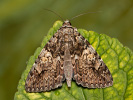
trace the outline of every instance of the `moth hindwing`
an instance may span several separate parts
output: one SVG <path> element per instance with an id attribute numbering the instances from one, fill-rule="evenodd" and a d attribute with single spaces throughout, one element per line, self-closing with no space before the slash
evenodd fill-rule
<path id="1" fill-rule="evenodd" d="M 33 65 L 27 77 L 25 85 L 25 90 L 28 92 L 38 92 L 49 91 L 52 89 L 54 89 L 62 86 L 62 83 L 65 79 L 68 87 L 71 87 L 71 83 L 72 79 L 75 80 L 78 85 L 82 85 L 83 87 L 92 88 L 103 88 L 108 87 L 113 85 L 113 79 L 111 74 L 109 70 L 103 61 L 94 49 L 90 44 L 83 36 L 78 33 L 77 29 L 72 27 L 70 22 L 67 19 L 60 28 L 53 36 L 49 41 L 44 47 Z"/>

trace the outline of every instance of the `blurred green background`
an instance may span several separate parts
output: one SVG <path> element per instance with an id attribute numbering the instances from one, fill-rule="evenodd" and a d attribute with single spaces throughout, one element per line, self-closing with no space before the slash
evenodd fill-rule
<path id="1" fill-rule="evenodd" d="M 133 50 L 133 38 L 132 40 L 133 34 L 133 0 L 46 0 L 0 0 L 0 99 L 3 100 L 12 100 L 14 96 L 14 94 L 17 90 L 17 86 L 22 73 L 25 69 L 26 67 L 26 63 L 31 55 L 33 55 L 37 47 L 39 47 L 42 41 L 44 36 L 47 35 L 48 30 L 50 29 L 55 21 L 60 19 L 59 17 L 52 13 L 44 10 L 46 8 L 54 11 L 64 18 L 65 19 L 70 19 L 75 16 L 79 14 L 89 12 L 102 11 L 101 13 L 97 13 L 84 15 L 75 19 L 71 21 L 72 25 L 78 28 L 82 28 L 88 30 L 92 30 L 99 33 L 103 33 L 106 34 L 111 37 L 117 38 L 124 46 L 128 46 L 129 48 Z"/>

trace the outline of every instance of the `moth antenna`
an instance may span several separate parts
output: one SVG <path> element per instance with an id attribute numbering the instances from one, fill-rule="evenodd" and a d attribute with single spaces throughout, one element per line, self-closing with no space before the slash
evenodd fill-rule
<path id="1" fill-rule="evenodd" d="M 53 13 L 59 17 L 60 17 L 63 22 L 64 22 L 64 20 L 60 15 L 53 11 L 45 8 L 44 10 L 45 10 L 49 11 Z"/>
<path id="2" fill-rule="evenodd" d="M 85 15 L 89 13 L 99 13 L 103 11 L 98 11 L 96 12 L 89 12 L 80 14 L 71 18 L 70 21 L 80 16 Z"/>

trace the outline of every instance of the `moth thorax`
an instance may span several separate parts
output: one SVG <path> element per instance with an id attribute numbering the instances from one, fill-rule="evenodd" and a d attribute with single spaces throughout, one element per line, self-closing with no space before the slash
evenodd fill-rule
<path id="1" fill-rule="evenodd" d="M 63 30 L 63 35 L 73 35 L 74 31 L 72 28 L 66 27 L 68 28 L 63 28 L 63 29 L 62 32 Z"/>

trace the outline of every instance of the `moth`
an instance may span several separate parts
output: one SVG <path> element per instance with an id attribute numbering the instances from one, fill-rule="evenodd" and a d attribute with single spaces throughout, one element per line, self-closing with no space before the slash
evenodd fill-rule
<path id="1" fill-rule="evenodd" d="M 71 83 L 74 79 L 76 83 L 84 87 L 91 88 L 103 88 L 108 87 L 113 85 L 113 79 L 111 74 L 109 70 L 106 65 L 98 54 L 88 41 L 77 31 L 77 28 L 71 26 L 71 23 L 67 20 L 66 20 L 49 41 L 44 47 L 41 51 L 38 57 L 32 67 L 27 77 L 25 84 L 25 90 L 28 92 L 42 92 L 49 91 L 56 88 L 61 87 L 64 80 L 65 81 L 66 80 L 68 88 L 69 87 L 71 87 Z"/>

